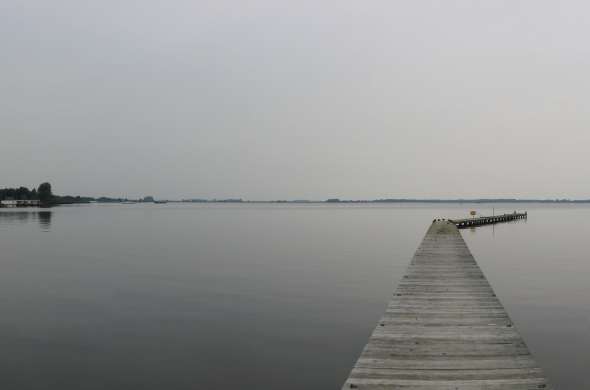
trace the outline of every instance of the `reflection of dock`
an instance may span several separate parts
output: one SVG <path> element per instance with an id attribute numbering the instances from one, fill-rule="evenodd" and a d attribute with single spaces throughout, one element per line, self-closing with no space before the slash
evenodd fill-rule
<path id="1" fill-rule="evenodd" d="M 344 385 L 343 389 L 389 389 L 456 390 L 511 389 L 516 390 L 549 389 L 550 385 L 473 257 L 455 225 L 457 221 L 436 220 L 430 227 L 415 254 L 386 311 L 371 336 Z"/>
<path id="2" fill-rule="evenodd" d="M 52 219 L 52 211 L 31 211 L 21 210 L 17 211 L 7 210 L 2 210 L 0 213 L 0 225 L 5 223 L 9 224 L 20 223 L 26 223 L 30 221 L 37 221 L 40 227 L 44 230 L 50 230 Z"/>

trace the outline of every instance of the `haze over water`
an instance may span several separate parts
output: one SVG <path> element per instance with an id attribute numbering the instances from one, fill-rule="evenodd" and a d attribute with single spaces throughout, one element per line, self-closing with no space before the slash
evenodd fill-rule
<path id="1" fill-rule="evenodd" d="M 590 285 L 586 282 L 590 269 L 586 246 L 590 207 L 583 205 L 427 205 L 363 204 L 357 205 L 197 204 L 137 205 L 89 205 L 38 210 L 0 210 L 0 241 L 2 248 L 0 283 L 0 343 L 3 347 L 0 364 L 3 389 L 180 389 L 236 387 L 258 389 L 339 389 L 389 300 L 392 293 L 433 217 L 465 216 L 472 208 L 484 213 L 529 210 L 529 220 L 461 231 L 465 240 L 538 361 L 557 389 L 580 389 L 590 387 L 585 371 L 590 360 Z"/>

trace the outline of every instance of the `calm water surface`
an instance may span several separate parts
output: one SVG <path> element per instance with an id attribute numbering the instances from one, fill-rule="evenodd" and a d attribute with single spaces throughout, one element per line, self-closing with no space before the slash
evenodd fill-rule
<path id="1" fill-rule="evenodd" d="M 472 208 L 491 214 L 492 205 L 228 205 L 132 205 L 89 205 L 39 210 L 0 210 L 0 347 L 0 385 L 2 389 L 221 389 L 236 386 L 253 389 L 339 389 L 367 340 L 433 217 L 464 216 Z M 462 231 L 467 243 L 538 360 L 557 389 L 590 389 L 587 370 L 590 366 L 590 260 L 588 254 L 590 231 L 590 206 L 565 206 L 520 205 L 496 205 L 495 213 L 528 209 L 529 220 Z"/>

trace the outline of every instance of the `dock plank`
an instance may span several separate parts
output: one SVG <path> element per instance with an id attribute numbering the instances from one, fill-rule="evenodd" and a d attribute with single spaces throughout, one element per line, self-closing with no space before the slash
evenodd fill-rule
<path id="1" fill-rule="evenodd" d="M 551 389 L 549 382 L 529 351 L 521 336 L 476 262 L 460 234 L 455 221 L 436 220 L 431 225 L 385 311 L 344 385 L 343 389 L 387 390 L 392 389 L 425 390 L 444 389 L 463 390 L 499 389 L 516 390 Z"/>

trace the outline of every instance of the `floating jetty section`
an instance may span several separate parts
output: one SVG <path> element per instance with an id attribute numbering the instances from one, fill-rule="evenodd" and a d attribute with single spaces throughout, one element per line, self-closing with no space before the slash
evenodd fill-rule
<path id="1" fill-rule="evenodd" d="M 470 252 L 457 227 L 463 220 L 435 220 L 426 233 L 392 299 L 345 383 L 342 389 L 359 389 L 382 390 L 390 389 L 441 390 L 525 390 L 551 389 L 549 382 L 529 351 L 525 343 Z"/>
<path id="2" fill-rule="evenodd" d="M 527 219 L 527 212 L 519 213 L 515 212 L 511 214 L 504 214 L 496 216 L 484 216 L 471 218 L 461 219 L 449 219 L 449 221 L 455 224 L 459 229 L 476 226 L 506 222 L 519 219 Z"/>

